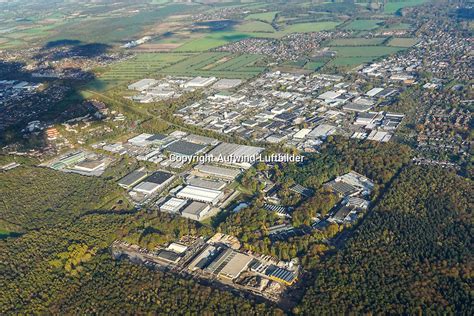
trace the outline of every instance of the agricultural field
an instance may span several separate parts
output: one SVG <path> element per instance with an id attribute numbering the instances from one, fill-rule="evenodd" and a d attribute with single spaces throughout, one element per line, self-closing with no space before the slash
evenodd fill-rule
<path id="1" fill-rule="evenodd" d="M 206 51 L 210 49 L 224 45 L 230 42 L 241 40 L 252 36 L 246 33 L 232 32 L 227 32 L 223 31 L 221 32 L 214 32 L 197 39 L 192 40 L 177 48 L 175 51 L 184 52 L 195 52 Z"/>
<path id="2" fill-rule="evenodd" d="M 311 61 L 307 62 L 304 66 L 304 69 L 315 71 L 323 67 L 327 62 L 327 60 L 322 60 L 320 61 Z"/>
<path id="3" fill-rule="evenodd" d="M 371 56 L 367 57 L 359 57 L 353 56 L 355 57 L 338 57 L 329 62 L 328 65 L 341 67 L 350 66 L 355 66 L 361 64 L 370 62 L 376 58 Z"/>
<path id="4" fill-rule="evenodd" d="M 339 57 L 378 57 L 393 54 L 403 49 L 399 47 L 375 46 L 341 46 L 339 47 L 333 47 L 330 49 L 337 51 Z"/>
<path id="5" fill-rule="evenodd" d="M 185 76 L 214 76 L 222 78 L 232 78 L 247 79 L 259 74 L 266 69 L 260 66 L 253 65 L 264 57 L 258 55 L 244 54 L 240 55 L 222 52 L 207 52 L 199 55 L 193 56 L 177 63 L 170 67 L 160 70 L 159 73 L 164 75 Z"/>
<path id="6" fill-rule="evenodd" d="M 416 44 L 419 40 L 416 38 L 392 38 L 388 43 L 387 45 L 389 46 L 400 47 L 410 47 Z"/>
<path id="7" fill-rule="evenodd" d="M 249 20 L 259 20 L 264 21 L 269 23 L 272 22 L 278 12 L 279 11 L 273 11 L 271 12 L 258 13 L 250 14 L 244 19 Z"/>
<path id="8" fill-rule="evenodd" d="M 355 65 L 372 61 L 380 57 L 396 53 L 404 48 L 400 47 L 375 46 L 342 46 L 338 47 L 331 47 L 331 49 L 337 51 L 337 57 L 330 62 L 329 65 L 340 66 L 346 66 Z"/>
<path id="9" fill-rule="evenodd" d="M 192 54 L 170 53 L 140 53 L 131 59 L 114 65 L 105 70 L 99 74 L 97 79 L 88 84 L 87 88 L 100 91 L 105 91 L 119 84 L 135 80 L 141 79 L 151 74 L 156 74 L 159 70 L 169 66 L 186 58 L 192 56 Z"/>
<path id="10" fill-rule="evenodd" d="M 258 21 L 250 21 L 240 25 L 237 27 L 237 31 L 242 32 L 248 32 L 255 33 L 253 32 L 260 33 L 271 33 L 275 32 L 275 29 L 269 24 L 264 22 Z"/>
<path id="11" fill-rule="evenodd" d="M 348 24 L 343 27 L 344 29 L 349 30 L 361 31 L 364 30 L 372 30 L 378 28 L 383 21 L 384 20 L 354 20 Z"/>
<path id="12" fill-rule="evenodd" d="M 327 46 L 365 46 L 380 45 L 387 39 L 383 37 L 379 37 L 381 38 L 342 38 L 333 40 L 328 43 Z"/>
<path id="13" fill-rule="evenodd" d="M 306 23 L 302 23 L 287 25 L 283 31 L 281 31 L 285 34 L 300 32 L 304 33 L 307 32 L 315 32 L 327 30 L 331 30 L 333 29 L 341 23 L 337 22 L 308 22 Z"/>
<path id="14" fill-rule="evenodd" d="M 392 14 L 396 13 L 399 10 L 403 8 L 408 7 L 419 5 L 424 3 L 428 1 L 426 0 L 399 0 L 393 1 L 395 0 L 389 0 L 389 2 L 385 3 L 384 10 L 385 13 Z"/>
<path id="15" fill-rule="evenodd" d="M 397 24 L 392 24 L 385 27 L 384 26 L 384 30 L 408 30 L 411 26 L 410 24 L 406 23 L 399 23 Z"/>

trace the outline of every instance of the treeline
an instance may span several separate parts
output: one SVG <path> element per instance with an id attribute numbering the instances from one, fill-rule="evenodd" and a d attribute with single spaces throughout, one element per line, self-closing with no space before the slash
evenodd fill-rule
<path id="1" fill-rule="evenodd" d="M 424 313 L 472 315 L 474 311 L 472 305 L 472 277 L 471 266 L 473 259 L 472 232 L 472 199 L 474 188 L 472 181 L 440 169 L 414 166 L 404 170 L 389 189 L 380 202 L 368 216 L 342 250 L 319 263 L 313 273 L 315 279 L 313 285 L 307 292 L 300 306 L 293 311 L 297 314 L 414 314 Z"/>

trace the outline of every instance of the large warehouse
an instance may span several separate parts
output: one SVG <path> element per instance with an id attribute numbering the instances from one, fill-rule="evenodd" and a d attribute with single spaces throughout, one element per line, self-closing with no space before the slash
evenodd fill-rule
<path id="1" fill-rule="evenodd" d="M 208 203 L 215 205 L 220 201 L 223 196 L 223 192 L 219 190 L 215 190 L 189 185 L 186 186 L 177 193 L 178 198 L 188 199 L 201 202 Z"/>
<path id="2" fill-rule="evenodd" d="M 173 174 L 163 171 L 157 171 L 152 174 L 146 178 L 139 184 L 133 188 L 133 191 L 142 193 L 147 194 L 152 194 L 168 185 L 174 178 Z"/>
<path id="3" fill-rule="evenodd" d="M 206 218 L 206 217 L 209 213 L 211 209 L 210 205 L 204 203 L 193 201 L 186 207 L 182 210 L 181 214 L 183 217 L 198 221 L 199 221 Z"/>
<path id="4" fill-rule="evenodd" d="M 241 172 L 240 170 L 220 167 L 204 164 L 206 165 L 197 165 L 194 169 L 199 172 L 205 175 L 211 176 L 217 178 L 228 180 L 234 180 Z"/>

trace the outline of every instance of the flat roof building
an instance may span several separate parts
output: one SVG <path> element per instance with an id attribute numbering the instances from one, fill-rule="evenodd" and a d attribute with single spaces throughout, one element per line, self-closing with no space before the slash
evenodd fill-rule
<path id="1" fill-rule="evenodd" d="M 146 194 L 151 194 L 163 188 L 173 180 L 174 176 L 173 174 L 163 171 L 157 171 L 152 174 L 146 178 L 139 184 L 133 188 L 133 192 L 134 191 Z"/>
<path id="2" fill-rule="evenodd" d="M 177 197 L 185 199 L 188 199 L 201 202 L 208 203 L 215 205 L 220 201 L 223 196 L 223 192 L 219 190 L 215 190 L 189 185 L 180 190 L 177 194 Z"/>
<path id="3" fill-rule="evenodd" d="M 186 218 L 194 220 L 199 221 L 205 218 L 208 214 L 211 208 L 210 205 L 204 203 L 193 201 L 186 207 L 182 210 L 181 215 Z"/>
<path id="4" fill-rule="evenodd" d="M 145 171 L 135 170 L 124 177 L 118 181 L 118 184 L 122 187 L 126 189 L 128 189 L 132 187 L 138 183 L 142 180 L 147 176 L 147 172 Z"/>
<path id="5" fill-rule="evenodd" d="M 185 83 L 184 86 L 186 88 L 200 88 L 205 87 L 211 84 L 217 80 L 217 78 L 213 77 L 202 77 L 198 76 Z"/>
<path id="6" fill-rule="evenodd" d="M 168 151 L 174 154 L 181 156 L 193 156 L 203 152 L 206 147 L 205 145 L 202 145 L 185 141 L 179 140 L 170 144 L 166 147 L 166 151 Z"/>
<path id="7" fill-rule="evenodd" d="M 197 165 L 194 169 L 204 174 L 205 174 L 218 178 L 228 180 L 234 180 L 241 172 L 240 170 L 215 166 L 205 164 L 207 165 Z"/>
<path id="8" fill-rule="evenodd" d="M 128 86 L 128 89 L 131 90 L 143 91 L 149 88 L 157 83 L 157 80 L 153 79 L 143 79 L 139 81 L 132 84 Z"/>
<path id="9" fill-rule="evenodd" d="M 214 190 L 222 190 L 227 184 L 226 182 L 222 181 L 212 180 L 208 180 L 197 177 L 193 177 L 191 176 L 186 180 L 187 184 L 198 187 Z"/>
<path id="10" fill-rule="evenodd" d="M 180 212 L 180 211 L 188 202 L 187 200 L 175 198 L 169 198 L 169 199 L 159 206 L 160 211 L 175 214 Z"/>

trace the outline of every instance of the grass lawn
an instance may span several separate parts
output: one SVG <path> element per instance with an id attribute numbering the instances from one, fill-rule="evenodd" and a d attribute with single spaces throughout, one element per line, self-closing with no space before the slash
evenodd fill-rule
<path id="1" fill-rule="evenodd" d="M 378 28 L 383 21 L 384 20 L 354 20 L 347 25 L 343 27 L 344 29 L 351 30 L 370 30 Z"/>
<path id="2" fill-rule="evenodd" d="M 253 14 L 249 14 L 245 19 L 246 20 L 259 20 L 269 22 L 269 23 L 272 22 L 275 16 L 278 12 L 279 11 L 273 11 L 271 12 L 257 13 Z"/>
<path id="3" fill-rule="evenodd" d="M 392 38 L 388 43 L 387 45 L 389 46 L 400 47 L 410 47 L 414 45 L 420 41 L 416 38 Z"/>
<path id="4" fill-rule="evenodd" d="M 341 39 L 336 39 L 329 42 L 327 46 L 361 46 L 380 45 L 384 40 L 385 42 L 386 38 L 339 38 Z"/>

